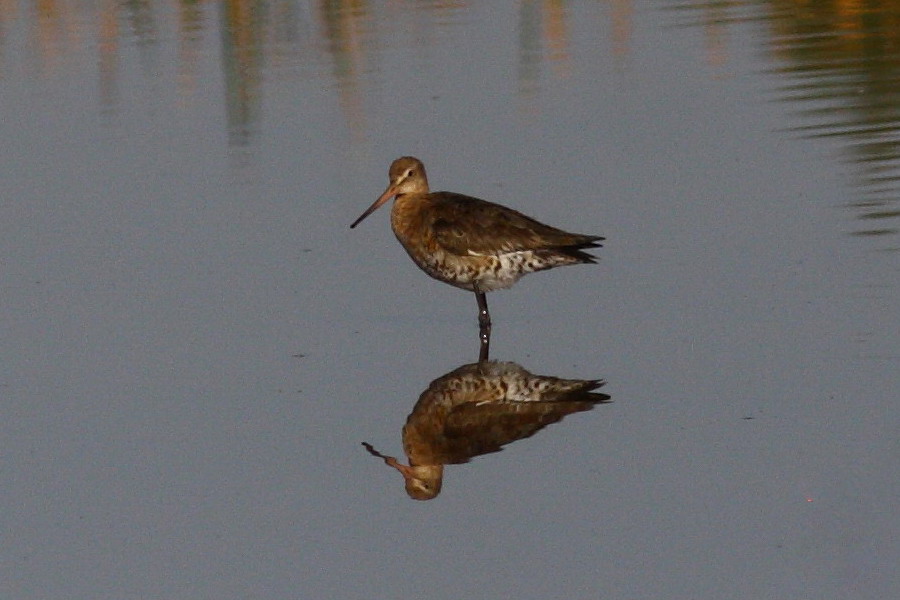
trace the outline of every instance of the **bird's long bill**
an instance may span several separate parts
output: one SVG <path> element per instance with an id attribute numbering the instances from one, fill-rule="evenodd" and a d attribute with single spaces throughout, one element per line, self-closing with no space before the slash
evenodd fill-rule
<path id="1" fill-rule="evenodd" d="M 385 464 L 398 470 L 403 475 L 405 479 L 412 477 L 412 471 L 410 467 L 399 462 L 395 457 L 383 455 L 379 452 L 370 444 L 366 442 L 361 442 L 369 454 L 383 460 Z"/>
<path id="2" fill-rule="evenodd" d="M 392 183 L 385 191 L 368 209 L 350 225 L 350 229 L 354 228 L 362 221 L 385 203 L 396 194 L 396 188 Z"/>

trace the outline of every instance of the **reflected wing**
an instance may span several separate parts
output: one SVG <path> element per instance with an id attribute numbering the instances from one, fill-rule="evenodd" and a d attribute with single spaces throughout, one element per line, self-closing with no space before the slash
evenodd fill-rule
<path id="1" fill-rule="evenodd" d="M 590 410 L 598 403 L 608 401 L 607 394 L 587 394 L 598 398 L 585 401 L 551 402 L 526 402 L 475 404 L 468 403 L 454 409 L 448 416 L 444 431 L 447 441 L 447 463 L 458 463 L 465 462 L 475 456 L 500 451 L 504 445 L 531 436 L 548 425 L 559 421 L 568 414 Z"/>
<path id="2" fill-rule="evenodd" d="M 447 192 L 439 192 L 432 195 L 434 203 L 431 228 L 439 245 L 446 251 L 458 255 L 482 254 L 493 255 L 524 250 L 571 248 L 575 250 L 583 248 L 599 247 L 598 241 L 603 237 L 571 234 L 541 223 L 517 211 L 473 197 Z"/>

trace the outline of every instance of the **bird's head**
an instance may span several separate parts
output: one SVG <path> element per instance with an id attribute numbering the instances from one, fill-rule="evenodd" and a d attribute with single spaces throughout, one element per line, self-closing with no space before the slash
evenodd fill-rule
<path id="1" fill-rule="evenodd" d="M 381 459 L 388 465 L 400 472 L 405 481 L 405 489 L 410 498 L 418 500 L 429 500 L 434 498 L 440 493 L 442 485 L 443 464 L 431 465 L 405 465 L 401 463 L 394 457 L 384 455 L 374 449 L 371 444 L 364 442 L 362 444 L 371 455 Z"/>
<path id="2" fill-rule="evenodd" d="M 427 178 L 423 163 L 418 158 L 408 156 L 396 159 L 391 165 L 389 171 L 389 185 L 380 197 L 358 218 L 349 227 L 354 228 L 363 220 L 393 197 L 406 194 L 425 193 L 429 191 Z"/>

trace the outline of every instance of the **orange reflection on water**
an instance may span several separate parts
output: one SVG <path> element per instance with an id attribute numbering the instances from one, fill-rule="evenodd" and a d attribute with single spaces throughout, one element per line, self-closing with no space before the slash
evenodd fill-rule
<path id="1" fill-rule="evenodd" d="M 260 97 L 264 66 L 272 55 L 295 65 L 325 62 L 331 66 L 331 79 L 350 132 L 356 138 L 363 137 L 366 129 L 365 108 L 367 77 L 376 66 L 384 39 L 413 35 L 412 45 L 434 45 L 433 32 L 446 30 L 460 22 L 460 16 L 475 10 L 465 0 L 388 0 L 381 6 L 362 0 L 320 0 L 308 3 L 290 0 L 171 1 L 167 3 L 59 0 L 33 0 L 24 11 L 15 0 L 0 0 L 0 24 L 25 27 L 36 59 L 23 64 L 39 77 L 50 77 L 75 68 L 96 69 L 101 107 L 115 111 L 126 51 L 135 46 L 146 59 L 145 49 L 160 45 L 172 30 L 177 41 L 176 79 L 178 97 L 185 105 L 196 93 L 199 79 L 210 76 L 200 71 L 204 57 L 203 34 L 217 26 L 223 52 L 217 56 L 226 85 L 225 96 L 230 143 L 241 146 L 252 141 L 260 115 Z M 520 91 L 527 96 L 539 90 L 541 64 L 549 63 L 555 78 L 567 78 L 572 71 L 571 8 L 565 0 L 520 0 L 517 22 L 513 24 L 518 30 Z M 630 29 L 631 0 L 613 0 L 611 17 L 614 24 L 614 52 L 624 52 Z M 4 55 L 2 46 L 15 36 L 0 37 L 0 55 Z M 311 28 L 302 23 L 308 16 L 316 26 Z"/>
<path id="2" fill-rule="evenodd" d="M 332 60 L 332 75 L 336 83 L 340 105 L 351 132 L 356 139 L 362 139 L 365 126 L 361 81 L 366 57 L 365 31 L 372 19 L 367 10 L 369 3 L 362 1 L 335 2 L 328 0 L 320 0 L 318 16 L 325 41 Z"/>
<path id="3" fill-rule="evenodd" d="M 227 118 L 229 128 L 229 142 L 233 145 L 244 145 L 249 143 L 256 129 L 259 118 L 259 103 L 262 78 L 263 33 L 262 28 L 263 20 L 261 3 L 242 0 L 224 0 L 223 5 L 223 22 L 222 33 L 223 39 Z"/>

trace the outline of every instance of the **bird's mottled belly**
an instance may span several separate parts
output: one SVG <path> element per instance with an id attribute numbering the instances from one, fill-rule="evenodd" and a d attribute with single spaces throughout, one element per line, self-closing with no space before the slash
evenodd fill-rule
<path id="1" fill-rule="evenodd" d="M 448 253 L 438 249 L 432 252 L 420 253 L 414 248 L 406 248 L 413 261 L 431 277 L 465 290 L 473 291 L 477 285 L 479 291 L 485 292 L 509 288 L 523 275 L 533 271 L 540 267 L 533 252 L 527 251 L 496 255 L 476 255 L 464 256 Z"/>

